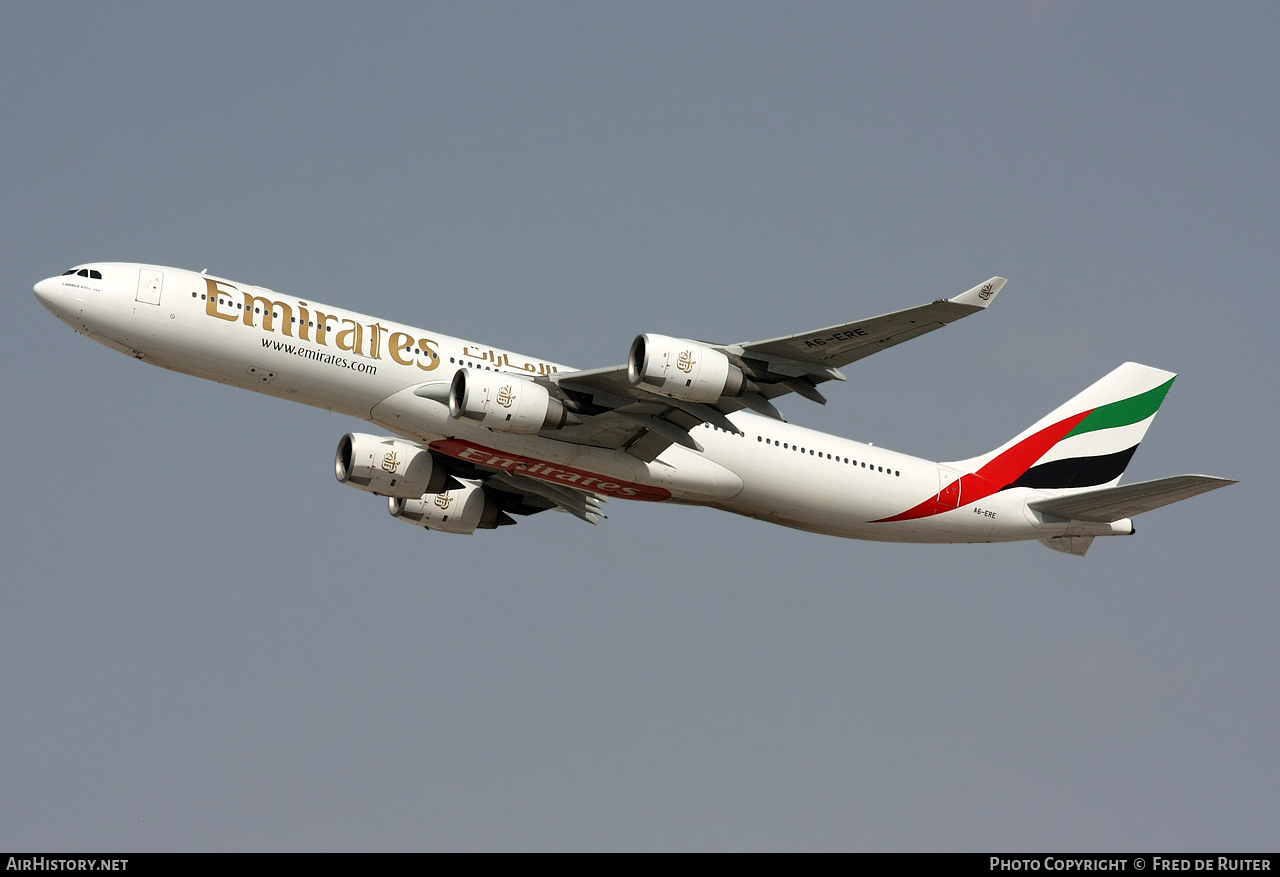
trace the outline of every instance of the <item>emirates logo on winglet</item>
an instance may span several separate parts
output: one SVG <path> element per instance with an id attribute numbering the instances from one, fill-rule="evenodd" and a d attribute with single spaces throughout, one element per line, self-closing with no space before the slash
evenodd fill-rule
<path id="1" fill-rule="evenodd" d="M 993 284 L 985 284 L 978 293 L 979 298 L 985 301 L 989 300 L 992 296 L 993 292 Z"/>

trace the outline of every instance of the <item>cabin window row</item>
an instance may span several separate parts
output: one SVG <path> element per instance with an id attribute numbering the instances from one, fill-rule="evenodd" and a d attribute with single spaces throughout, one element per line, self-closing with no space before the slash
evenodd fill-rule
<path id="1" fill-rule="evenodd" d="M 848 458 L 803 447 L 787 442 L 779 442 L 763 436 L 757 436 L 757 441 L 773 447 L 827 459 L 839 463 L 892 475 L 900 478 L 900 470 L 887 469 L 883 466 Z"/>

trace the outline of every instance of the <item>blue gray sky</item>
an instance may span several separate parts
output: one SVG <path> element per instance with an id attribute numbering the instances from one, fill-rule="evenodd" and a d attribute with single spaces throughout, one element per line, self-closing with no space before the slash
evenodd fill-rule
<path id="1" fill-rule="evenodd" d="M 0 485 L 0 848 L 59 850 L 1276 850 L 1280 799 L 1275 404 L 1278 249 L 1277 7 L 1264 3 L 746 3 L 186 4 L 17 2 L 0 12 L 0 291 L 5 305 L 0 391 L 7 450 Z M 392 521 L 379 500 L 336 484 L 331 453 L 356 421 L 145 366 L 71 333 L 33 298 L 31 284 L 78 262 L 110 258 L 199 269 L 584 368 L 618 363 L 639 331 L 734 342 L 800 331 L 953 295 L 996 273 L 1011 279 L 991 312 L 857 364 L 825 408 L 789 399 L 790 420 L 934 459 L 960 459 L 994 447 L 1121 362 L 1131 359 L 1181 373 L 1126 477 L 1133 481 L 1193 471 L 1239 478 L 1242 484 L 1138 518 L 1135 538 L 1099 540 L 1083 560 L 1027 545 L 888 546 L 813 536 L 707 510 L 614 502 L 599 528 L 553 513 L 471 538 L 429 533 Z"/>

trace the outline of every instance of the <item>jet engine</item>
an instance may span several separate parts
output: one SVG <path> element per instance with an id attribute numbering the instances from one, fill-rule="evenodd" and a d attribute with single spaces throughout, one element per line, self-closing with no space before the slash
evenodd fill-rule
<path id="1" fill-rule="evenodd" d="M 448 400 L 450 415 L 455 419 L 466 418 L 494 431 L 534 435 L 544 429 L 561 429 L 567 421 L 567 412 L 562 402 L 551 396 L 545 385 L 496 372 L 485 372 L 462 369 L 455 373 L 450 386 Z"/>
<path id="2" fill-rule="evenodd" d="M 415 499 L 388 498 L 388 507 L 391 515 L 402 521 L 436 531 L 469 535 L 478 529 L 492 529 L 515 521 L 500 510 L 499 506 L 480 484 L 464 483 L 463 488 L 425 495 Z"/>
<path id="3" fill-rule="evenodd" d="M 418 498 L 424 494 L 438 492 L 446 486 L 450 475 L 443 467 L 435 463 L 430 452 L 419 446 L 394 438 L 354 433 L 349 433 L 340 440 L 335 459 L 335 474 L 338 481 L 361 490 L 389 497 Z"/>
<path id="4" fill-rule="evenodd" d="M 748 384 L 741 369 L 731 363 L 727 356 L 714 348 L 694 341 L 653 334 L 642 334 L 633 341 L 628 358 L 628 378 L 631 385 L 653 393 L 691 402 L 712 403 L 723 397 L 740 395 Z"/>

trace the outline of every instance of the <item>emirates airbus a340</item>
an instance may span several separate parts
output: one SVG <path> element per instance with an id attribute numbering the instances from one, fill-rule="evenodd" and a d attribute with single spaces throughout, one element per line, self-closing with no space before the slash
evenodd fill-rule
<path id="1" fill-rule="evenodd" d="M 933 462 L 786 423 L 772 402 L 788 392 L 822 404 L 819 384 L 846 377 L 837 369 L 987 308 L 1006 283 L 997 276 L 957 296 L 885 315 L 764 341 L 718 344 L 652 334 L 637 336 L 623 365 L 582 370 L 188 270 L 131 263 L 96 263 L 78 266 L 34 285 L 38 300 L 71 328 L 124 354 L 164 368 L 359 417 L 392 435 L 352 433 L 340 438 L 334 466 L 338 482 L 386 497 L 393 517 L 431 530 L 467 534 L 516 522 L 514 517 L 556 508 L 595 524 L 607 498 L 703 505 L 794 528 L 849 538 L 913 543 L 978 543 L 1035 539 L 1058 551 L 1082 556 L 1096 537 L 1132 534 L 1131 516 L 1232 483 L 1229 479 L 1187 474 L 1119 487 L 1119 481 L 1176 375 L 1136 363 L 1123 364 L 995 450 L 957 462 Z"/>

